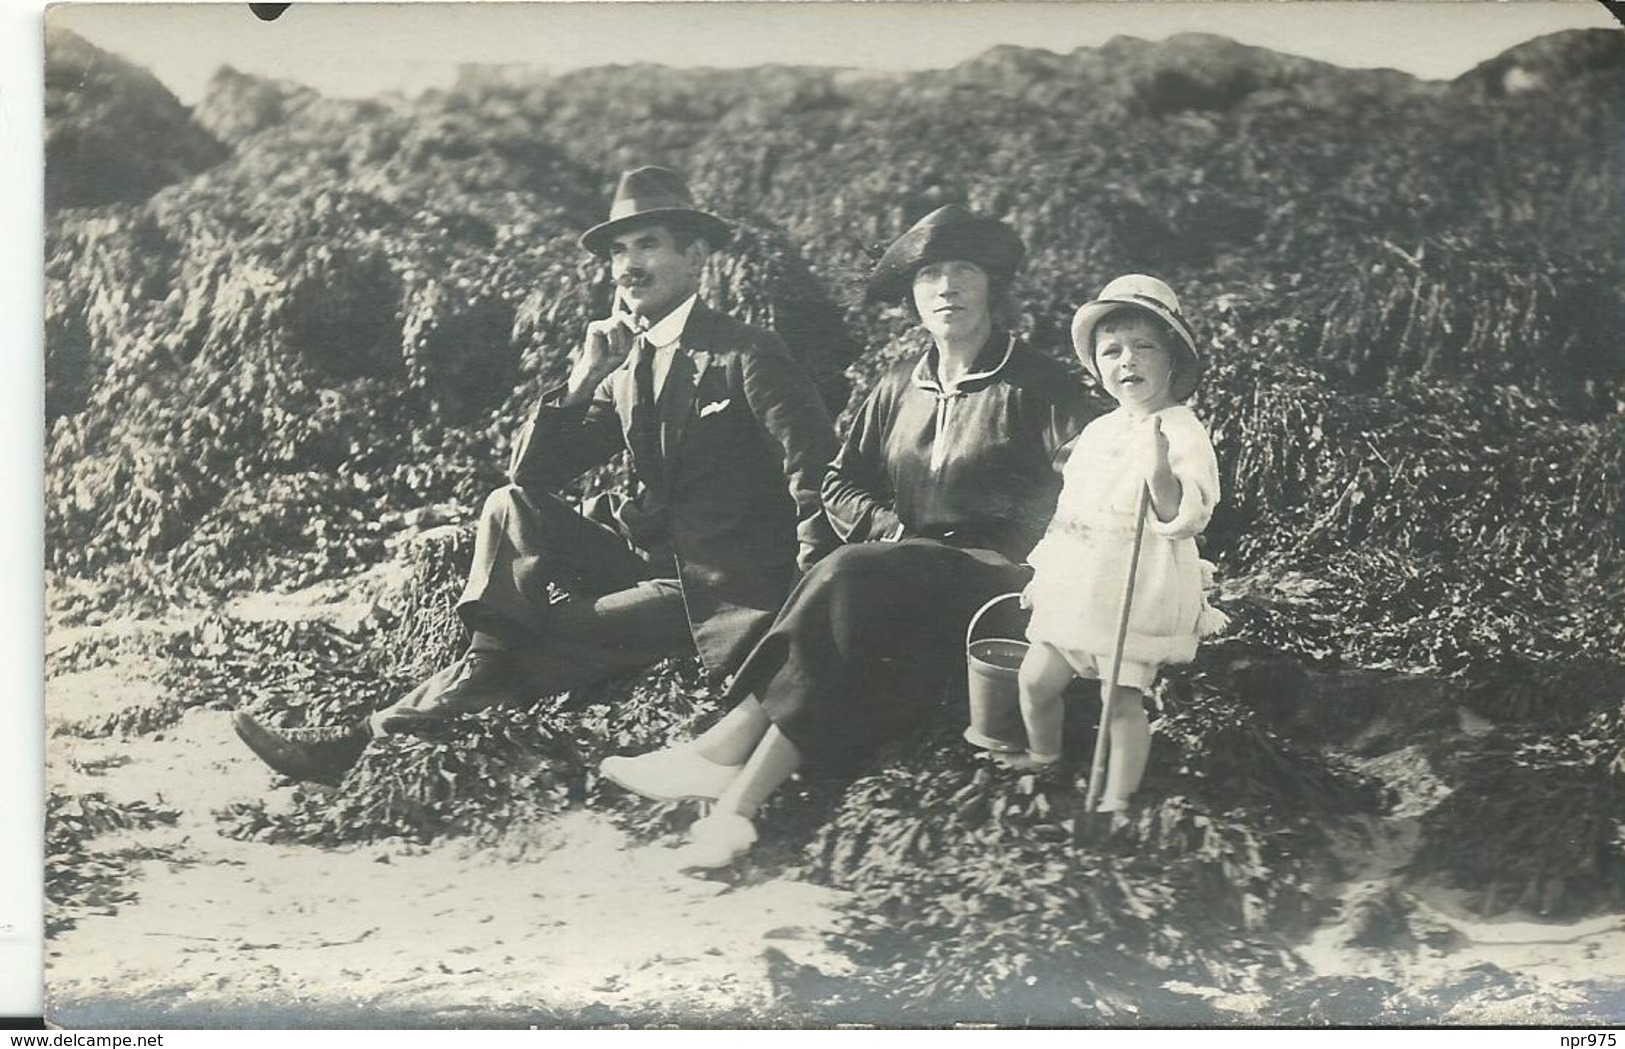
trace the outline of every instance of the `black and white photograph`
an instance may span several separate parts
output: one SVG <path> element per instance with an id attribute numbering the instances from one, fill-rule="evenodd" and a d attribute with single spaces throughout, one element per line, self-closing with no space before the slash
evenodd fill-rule
<path id="1" fill-rule="evenodd" d="M 44 1019 L 70 1029 L 1621 1027 L 1625 1003 L 1625 28 L 1590 0 L 1347 2 L 58 4 L 43 12 Z"/>

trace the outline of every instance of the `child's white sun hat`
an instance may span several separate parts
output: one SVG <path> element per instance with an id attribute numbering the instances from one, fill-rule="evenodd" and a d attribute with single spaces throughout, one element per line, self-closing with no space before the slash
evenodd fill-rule
<path id="1" fill-rule="evenodd" d="M 1095 328 L 1106 315 L 1125 307 L 1134 307 L 1149 313 L 1166 324 L 1178 340 L 1169 348 L 1174 357 L 1170 394 L 1175 401 L 1185 401 L 1195 391 L 1203 370 L 1202 362 L 1197 353 L 1194 332 L 1182 311 L 1178 297 L 1169 285 L 1157 278 L 1142 274 L 1129 274 L 1111 281 L 1094 300 L 1081 306 L 1075 314 L 1070 328 L 1074 350 L 1085 367 L 1098 382 L 1101 377 L 1092 353 Z"/>

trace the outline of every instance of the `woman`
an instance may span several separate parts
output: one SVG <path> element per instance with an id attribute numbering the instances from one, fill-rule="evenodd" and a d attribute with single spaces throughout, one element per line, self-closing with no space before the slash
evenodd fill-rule
<path id="1" fill-rule="evenodd" d="M 1062 449 L 1088 420 L 1081 388 L 1059 363 L 1030 350 L 994 322 L 1026 249 L 1006 225 L 951 205 L 927 215 L 889 247 L 867 285 L 869 301 L 909 301 L 931 341 L 924 355 L 891 368 L 865 402 L 822 489 L 826 515 L 846 544 L 803 577 L 777 619 L 734 677 L 727 697 L 737 704 L 717 724 L 690 743 L 638 757 L 606 758 L 602 774 L 625 788 L 653 799 L 715 798 L 712 814 L 694 823 L 680 862 L 692 868 L 725 866 L 749 849 L 758 836 L 750 817 L 805 760 L 849 774 L 879 745 L 923 725 L 945 688 L 964 674 L 963 634 L 971 614 L 992 595 L 1021 589 L 1029 574 L 1020 564 L 1040 537 L 1055 507 Z"/>

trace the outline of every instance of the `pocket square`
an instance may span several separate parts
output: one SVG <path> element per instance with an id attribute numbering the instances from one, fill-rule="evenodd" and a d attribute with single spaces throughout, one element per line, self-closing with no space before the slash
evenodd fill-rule
<path id="1" fill-rule="evenodd" d="M 707 404 L 701 407 L 698 415 L 703 418 L 722 411 L 726 409 L 731 403 L 731 398 L 725 398 L 725 399 Z"/>

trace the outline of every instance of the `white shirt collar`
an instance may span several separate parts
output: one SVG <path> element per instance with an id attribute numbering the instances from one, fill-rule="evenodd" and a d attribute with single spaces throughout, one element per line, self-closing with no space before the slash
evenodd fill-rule
<path id="1" fill-rule="evenodd" d="M 937 376 L 936 365 L 938 351 L 934 348 L 928 349 L 918 362 L 913 374 L 913 380 L 916 385 L 942 396 L 953 396 L 958 394 L 961 387 L 972 382 L 997 375 L 1009 361 L 1015 347 L 1015 334 L 1010 333 L 1002 356 L 995 365 L 983 371 L 967 373 L 961 376 L 950 386 L 941 383 Z"/>
<path id="2" fill-rule="evenodd" d="M 650 346 L 657 348 L 663 348 L 676 343 L 685 328 L 687 320 L 697 300 L 697 292 L 691 295 L 659 321 L 647 328 L 644 333 Z"/>

